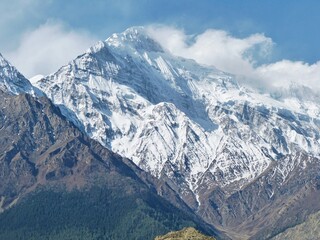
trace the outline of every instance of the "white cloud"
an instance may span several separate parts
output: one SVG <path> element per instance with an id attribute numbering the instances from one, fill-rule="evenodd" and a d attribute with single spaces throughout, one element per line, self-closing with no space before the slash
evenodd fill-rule
<path id="1" fill-rule="evenodd" d="M 181 30 L 172 27 L 162 26 L 150 26 L 148 29 L 149 34 L 165 48 L 175 55 L 187 58 L 193 59 L 201 64 L 210 65 L 214 66 L 219 69 L 236 75 L 246 83 L 258 88 L 263 89 L 272 90 L 276 88 L 287 88 L 293 82 L 307 86 L 313 89 L 320 89 L 320 61 L 314 64 L 310 64 L 299 61 L 284 60 L 268 64 L 260 64 L 264 60 L 268 60 L 272 54 L 272 47 L 274 44 L 271 38 L 266 37 L 262 34 L 254 34 L 245 38 L 237 38 L 222 30 L 210 29 L 201 34 L 194 36 L 187 35 Z"/>
<path id="2" fill-rule="evenodd" d="M 95 39 L 85 32 L 80 31 L 68 30 L 61 22 L 53 22 L 51 21 L 38 27 L 37 29 L 27 32 L 23 35 L 18 48 L 10 52 L 4 54 L 11 62 L 15 66 L 27 77 L 31 77 L 38 74 L 42 74 L 44 75 L 49 74 L 57 70 L 63 65 L 67 63 L 78 55 L 84 52 L 88 48 L 96 42 L 96 39 Z"/>
<path id="3" fill-rule="evenodd" d="M 269 81 L 272 86 L 277 87 L 283 87 L 293 82 L 308 86 L 312 88 L 320 88 L 320 62 L 312 64 L 305 63 L 301 61 L 295 61 L 283 60 L 281 61 L 266 65 L 263 65 L 255 69 L 255 74 L 263 81 Z"/>
<path id="4" fill-rule="evenodd" d="M 293 82 L 307 86 L 315 90 L 320 90 L 320 61 L 314 64 L 310 64 L 300 61 L 283 60 L 269 64 L 262 64 L 260 63 L 272 56 L 272 46 L 274 45 L 273 40 L 261 34 L 256 34 L 243 38 L 237 38 L 222 30 L 210 29 L 199 35 L 187 35 L 181 30 L 176 28 L 165 26 L 149 26 L 147 29 L 150 35 L 174 55 L 193 59 L 202 64 L 214 66 L 219 69 L 236 75 L 244 82 L 260 89 L 273 90 L 279 88 L 287 88 Z M 67 29 L 61 22 L 51 22 L 46 23 L 31 31 L 25 33 L 21 39 L 19 47 L 13 51 L 4 54 L 20 71 L 28 77 L 32 77 L 38 74 L 50 74 L 83 52 L 95 43 L 96 39 L 85 32 L 72 30 Z"/>
<path id="5" fill-rule="evenodd" d="M 196 36 L 188 36 L 182 31 L 174 28 L 161 26 L 162 27 L 156 27 L 150 26 L 148 30 L 151 36 L 161 44 L 165 48 L 175 55 L 193 59 L 202 64 L 212 65 L 224 71 L 236 74 L 243 75 L 252 70 L 253 66 L 257 60 L 256 56 L 265 57 L 269 54 L 273 44 L 271 39 L 261 34 L 255 34 L 243 39 L 233 37 L 226 32 L 222 30 L 209 29 L 203 33 Z"/>

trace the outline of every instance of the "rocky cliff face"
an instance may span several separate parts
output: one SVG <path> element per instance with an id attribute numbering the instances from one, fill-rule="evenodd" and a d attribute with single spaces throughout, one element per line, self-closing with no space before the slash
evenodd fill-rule
<path id="1" fill-rule="evenodd" d="M 235 77 L 211 67 L 200 66 L 193 61 L 172 56 L 150 37 L 143 28 L 132 28 L 122 33 L 113 35 L 105 41 L 99 43 L 55 73 L 37 82 L 36 86 L 43 90 L 54 103 L 60 106 L 64 115 L 76 124 L 92 138 L 96 139 L 108 148 L 122 155 L 130 158 L 139 166 L 156 177 L 165 181 L 177 192 L 191 208 L 210 223 L 233 229 L 235 225 L 253 217 L 272 203 L 275 198 L 284 198 L 277 190 L 290 188 L 302 190 L 303 186 L 297 183 L 301 170 L 306 176 L 305 181 L 316 178 L 316 174 L 309 174 L 307 166 L 317 166 L 317 158 L 319 154 L 319 97 L 308 88 L 293 85 L 287 90 L 274 95 L 269 95 L 239 84 Z"/>
<path id="2" fill-rule="evenodd" d="M 320 234 L 319 223 L 320 213 L 318 212 L 314 214 L 313 214 L 307 218 L 307 220 L 303 223 L 288 229 L 282 233 L 271 239 L 273 240 L 307 240 L 318 239 L 320 238 Z"/>
<path id="3" fill-rule="evenodd" d="M 193 224 L 214 234 L 215 230 L 207 225 L 198 217 L 189 208 L 167 184 L 153 177 L 136 166 L 133 162 L 118 155 L 105 148 L 99 143 L 91 139 L 63 116 L 59 108 L 55 105 L 38 90 L 34 89 L 30 84 L 17 70 L 7 63 L 2 62 L 1 72 L 5 73 L 6 79 L 2 76 L 0 83 L 5 83 L 0 90 L 0 197 L 0 212 L 4 212 L 0 217 L 0 238 L 14 239 L 41 235 L 40 226 L 44 225 L 53 231 L 47 234 L 58 234 L 60 239 L 70 236 L 64 232 L 65 225 L 57 223 L 55 217 L 65 216 L 64 212 L 68 212 L 70 218 L 74 217 L 73 208 L 81 205 L 92 208 L 92 214 L 99 214 L 93 207 L 96 204 L 108 207 L 110 203 L 118 208 L 99 209 L 111 215 L 103 215 L 105 223 L 88 231 L 89 222 L 78 228 L 83 223 L 74 218 L 75 223 L 72 227 L 77 235 L 84 231 L 92 237 L 92 234 L 104 234 L 102 229 L 112 229 L 133 233 L 136 238 L 148 239 L 156 234 L 185 225 Z M 108 216 L 123 222 L 127 221 L 126 216 L 122 215 L 123 209 L 134 214 L 138 214 L 140 219 L 153 228 L 149 232 L 142 229 L 130 230 L 131 223 L 123 225 L 120 230 L 119 226 L 110 227 Z M 67 200 L 58 201 L 54 198 L 62 192 Z M 42 199 L 37 209 L 31 209 L 38 197 Z M 21 214 L 17 221 L 8 221 L 14 215 Z M 123 206 L 119 206 L 118 202 L 124 201 L 126 198 L 128 203 Z M 135 202 L 139 202 L 142 209 L 136 210 Z M 91 191 L 95 194 L 88 199 L 86 193 Z M 74 199 L 75 193 L 78 197 L 84 195 L 84 199 Z M 50 205 L 42 206 L 42 201 Z M 68 210 L 63 208 L 70 203 Z M 36 228 L 28 223 L 37 224 Z M 46 211 L 47 215 L 43 215 L 41 211 Z M 54 224 L 49 226 L 46 222 Z M 65 217 L 60 220 L 65 222 Z M 104 200 L 102 196 L 107 196 Z M 51 197 L 55 199 L 53 203 Z"/>
<path id="4" fill-rule="evenodd" d="M 227 231 L 235 239 L 263 239 L 271 236 L 288 227 L 303 221 L 311 213 L 319 210 L 316 202 L 308 206 L 304 203 L 318 198 L 320 103 L 319 96 L 310 89 L 293 84 L 287 90 L 271 95 L 238 83 L 236 77 L 207 66 L 202 66 L 191 60 L 179 58 L 171 55 L 149 36 L 144 28 L 131 28 L 120 34 L 114 34 L 104 42 L 100 42 L 55 73 L 36 82 L 35 86 L 43 91 L 59 108 L 63 115 L 89 137 L 99 141 L 104 147 L 130 159 L 141 168 L 156 177 L 161 184 L 156 187 L 158 193 L 164 195 L 174 203 L 191 210 L 209 223 Z M 55 137 L 57 133 L 50 132 L 51 125 L 42 120 L 42 128 L 49 136 L 36 135 L 34 141 L 44 138 L 44 144 L 55 146 Z M 45 173 L 42 179 L 46 180 L 69 176 L 67 169 L 62 172 L 54 170 Z M 27 182 L 36 181 L 32 174 L 40 172 L 32 160 L 28 166 L 29 172 Z M 15 157 L 17 151 L 7 142 L 4 149 L 13 149 L 6 158 Z M 79 150 L 93 148 L 79 143 Z M 17 125 L 16 135 L 26 126 Z M 60 150 L 56 150 L 59 158 L 55 161 L 61 161 Z M 75 163 L 69 162 L 65 164 L 75 167 Z M 59 169 L 66 163 L 59 162 Z M 2 115 L 3 120 L 7 117 L 7 113 Z M 178 202 L 180 196 L 184 203 Z M 33 152 L 26 152 L 32 156 Z"/>
<path id="5" fill-rule="evenodd" d="M 283 231 L 287 228 L 305 221 L 308 215 L 319 210 L 319 200 L 320 195 L 319 186 L 319 158 L 306 159 L 309 157 L 305 155 L 299 156 L 295 159 L 286 159 L 289 161 L 299 161 L 296 159 L 302 159 L 306 162 L 298 164 L 293 168 L 289 177 L 283 182 L 280 170 L 282 166 L 275 166 L 266 171 L 263 175 L 250 184 L 231 194 L 224 189 L 220 188 L 214 189 L 210 194 L 206 196 L 208 200 L 202 207 L 199 214 L 209 221 L 215 222 L 214 225 L 224 228 L 232 237 L 232 239 L 267 239 Z"/>
<path id="6" fill-rule="evenodd" d="M 183 202 L 177 193 L 164 182 L 153 177 L 136 166 L 133 162 L 118 155 L 105 148 L 99 143 L 91 139 L 63 116 L 59 108 L 54 105 L 42 92 L 31 86 L 30 82 L 1 56 L 0 100 L 0 183 L 0 238 L 9 239 L 25 238 L 36 239 L 40 237 L 66 239 L 75 238 L 94 239 L 101 237 L 120 239 L 124 236 L 132 236 L 137 239 L 150 239 L 158 234 L 190 225 L 196 226 L 212 234 L 225 236 L 207 224 L 192 212 L 190 208 Z M 148 227 L 139 229 L 133 221 L 138 221 Z M 71 223 L 66 218 L 74 222 L 66 232 L 66 226 Z M 84 212 L 79 217 L 78 211 Z M 128 218 L 127 214 L 133 215 Z"/>

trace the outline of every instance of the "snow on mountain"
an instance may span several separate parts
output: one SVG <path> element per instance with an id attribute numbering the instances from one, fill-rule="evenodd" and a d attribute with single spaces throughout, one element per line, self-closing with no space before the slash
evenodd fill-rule
<path id="1" fill-rule="evenodd" d="M 36 95 L 43 95 L 40 91 L 33 87 L 31 83 L 14 67 L 0 54 L 0 89 L 3 91 L 8 92 L 14 94 L 24 93 L 28 93 L 35 96 Z"/>
<path id="2" fill-rule="evenodd" d="M 36 75 L 30 78 L 29 81 L 32 83 L 34 83 L 40 80 L 46 76 L 39 74 L 37 75 Z"/>
<path id="3" fill-rule="evenodd" d="M 150 37 L 142 27 L 131 28 L 120 34 L 114 34 L 105 41 L 97 43 L 85 53 L 61 68 L 57 72 L 33 83 L 39 88 L 56 104 L 60 106 L 63 113 L 90 136 L 117 153 L 132 159 L 135 163 L 155 176 L 166 179 L 186 198 L 190 199 L 190 205 L 196 206 L 202 203 L 198 193 L 205 188 L 217 186 L 228 188 L 232 191 L 252 181 L 266 170 L 275 161 L 280 161 L 288 155 L 300 152 L 305 152 L 314 156 L 319 156 L 319 141 L 320 113 L 319 102 L 311 98 L 301 97 L 308 89 L 299 90 L 299 86 L 293 86 L 289 93 L 282 91 L 280 95 L 272 96 L 239 84 L 235 77 L 211 67 L 202 66 L 191 60 L 172 56 Z M 284 163 L 288 170 L 280 169 L 284 181 L 290 172 L 290 167 Z"/>

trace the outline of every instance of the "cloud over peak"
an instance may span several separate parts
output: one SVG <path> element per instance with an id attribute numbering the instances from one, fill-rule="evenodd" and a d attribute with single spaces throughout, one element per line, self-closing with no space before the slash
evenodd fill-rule
<path id="1" fill-rule="evenodd" d="M 273 55 L 273 47 L 275 44 L 272 39 L 260 33 L 253 34 L 242 38 L 234 36 L 224 30 L 208 29 L 201 34 L 193 35 L 187 35 L 183 30 L 173 27 L 161 25 L 151 25 L 146 27 L 148 34 L 158 42 L 165 49 L 166 49 L 174 55 L 195 60 L 200 64 L 213 66 L 221 70 L 235 75 L 243 83 L 267 92 L 277 91 L 279 89 L 287 89 L 294 84 L 303 85 L 316 91 L 320 91 L 320 61 L 312 64 L 301 61 L 293 61 L 286 59 L 269 63 Z M 82 53 L 96 42 L 96 38 L 84 31 L 68 29 L 62 22 L 56 21 L 49 21 L 33 30 L 26 32 L 21 39 L 18 47 L 15 50 L 3 53 L 19 70 L 29 78 L 39 74 L 46 75 L 55 71 L 78 55 Z"/>
<path id="2" fill-rule="evenodd" d="M 188 36 L 181 30 L 174 28 L 163 26 L 158 27 L 152 26 L 148 28 L 149 34 L 162 45 L 165 49 L 169 50 L 172 54 L 187 58 L 190 58 L 195 60 L 201 64 L 214 66 L 219 69 L 232 73 L 241 75 L 251 70 L 257 61 L 261 61 L 257 58 L 265 58 L 270 54 L 273 43 L 271 39 L 266 37 L 262 34 L 255 34 L 243 39 L 233 37 L 227 32 L 222 30 L 210 29 L 206 30 L 204 33 L 194 36 Z"/>
<path id="3" fill-rule="evenodd" d="M 166 49 L 173 54 L 179 56 L 192 59 L 201 64 L 214 66 L 219 69 L 235 75 L 246 84 L 267 91 L 272 91 L 277 88 L 287 88 L 293 84 L 303 85 L 313 89 L 320 89 L 320 62 L 310 64 L 300 61 L 283 60 L 271 63 L 267 63 L 272 58 L 274 41 L 263 34 L 257 33 L 244 38 L 239 38 L 234 36 L 223 30 L 209 29 L 200 34 L 191 36 L 186 34 L 183 30 L 172 27 L 152 25 L 148 27 L 148 33 Z"/>
<path id="4" fill-rule="evenodd" d="M 9 60 L 24 74 L 28 77 L 33 77 L 34 75 L 41 74 L 45 75 L 54 72 L 63 65 L 67 63 L 78 55 L 84 52 L 88 48 L 96 42 L 96 39 L 85 32 L 80 31 L 70 30 L 64 26 L 61 22 L 49 21 L 48 22 L 31 31 L 26 32 L 21 39 L 18 48 L 10 52 L 5 53 Z"/>

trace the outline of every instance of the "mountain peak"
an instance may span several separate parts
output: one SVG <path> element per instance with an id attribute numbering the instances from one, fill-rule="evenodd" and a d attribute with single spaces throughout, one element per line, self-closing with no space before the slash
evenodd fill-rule
<path id="1" fill-rule="evenodd" d="M 5 59 L 1 53 L 0 54 L 0 67 L 3 68 L 9 65 L 11 64 Z"/>
<path id="2" fill-rule="evenodd" d="M 39 90 L 36 90 L 26 78 L 14 67 L 0 54 L 0 89 L 6 92 L 13 94 L 28 93 L 34 95 L 36 94 L 36 92 L 40 94 L 41 95 Z"/>
<path id="3" fill-rule="evenodd" d="M 143 27 L 138 27 L 140 26 L 136 27 L 133 27 L 129 28 L 123 32 L 121 33 L 116 33 L 114 34 L 106 40 L 106 43 L 111 46 L 118 47 L 130 47 L 136 50 L 136 51 L 159 52 L 163 52 L 163 50 L 159 43 L 152 39 L 147 32 L 147 30 Z"/>
<path id="4" fill-rule="evenodd" d="M 288 208 L 300 210 L 300 203 L 293 201 L 297 208 L 291 208 L 290 195 L 294 189 L 299 189 L 293 197 L 299 200 L 306 181 L 313 182 L 319 172 L 318 160 L 320 145 L 319 125 L 320 107 L 318 103 L 311 101 L 304 103 L 298 100 L 299 96 L 310 95 L 310 89 L 301 89 L 296 85 L 292 85 L 291 89 L 273 97 L 237 83 L 237 77 L 222 72 L 209 66 L 203 66 L 187 59 L 180 58 L 162 50 L 158 43 L 149 36 L 146 28 L 134 27 L 100 42 L 87 53 L 80 56 L 54 74 L 44 78 L 36 83 L 56 105 L 60 106 L 62 113 L 91 137 L 101 142 L 104 146 L 121 155 L 133 160 L 140 168 L 163 180 L 182 197 L 186 204 L 210 223 L 232 228 L 232 235 L 239 232 L 245 236 L 255 235 L 260 229 L 251 227 L 265 224 L 265 217 L 270 220 L 268 229 L 277 224 L 288 224 L 283 219 L 297 215 L 280 214 L 274 221 L 274 216 L 278 216 L 278 203 L 289 204 Z M 273 202 L 276 207 L 269 210 L 267 206 Z M 310 193 L 318 187 L 310 184 Z M 302 179 L 299 173 L 305 173 Z"/>

